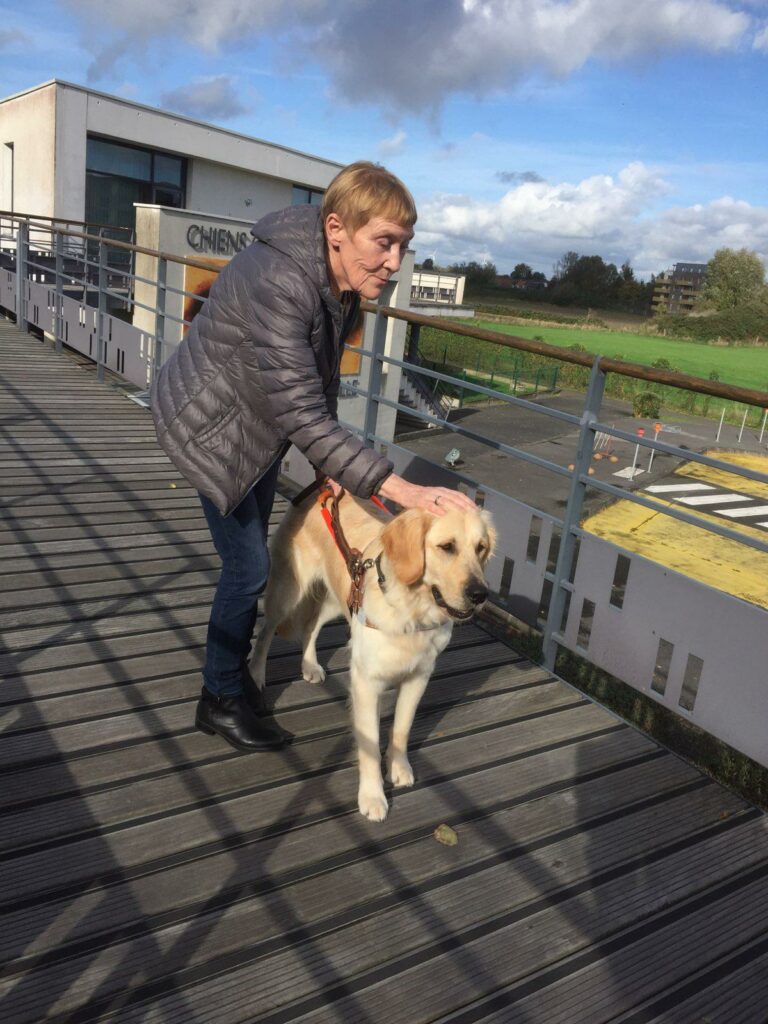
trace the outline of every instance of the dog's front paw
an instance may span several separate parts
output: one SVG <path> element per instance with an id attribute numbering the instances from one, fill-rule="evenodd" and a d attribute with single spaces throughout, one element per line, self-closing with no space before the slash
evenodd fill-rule
<path id="1" fill-rule="evenodd" d="M 392 782 L 395 787 L 411 787 L 414 783 L 414 773 L 406 756 L 390 758 L 387 776 L 388 780 Z"/>
<path id="2" fill-rule="evenodd" d="M 370 820 L 378 822 L 382 821 L 386 818 L 388 811 L 388 804 L 383 792 L 384 791 L 376 790 L 368 792 L 361 789 L 358 794 L 358 807 L 361 814 Z"/>
<path id="3" fill-rule="evenodd" d="M 326 674 L 323 668 L 317 662 L 302 661 L 302 676 L 305 681 L 311 684 L 318 684 L 324 682 Z"/>

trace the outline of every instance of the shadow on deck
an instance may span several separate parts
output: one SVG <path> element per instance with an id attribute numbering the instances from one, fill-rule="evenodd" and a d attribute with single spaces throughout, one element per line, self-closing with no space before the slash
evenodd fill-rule
<path id="1" fill-rule="evenodd" d="M 703 1021 L 754 1024 L 768 1017 L 768 849 L 763 816 L 475 626 L 457 629 L 413 727 L 415 789 L 396 792 L 388 821 L 374 826 L 356 814 L 356 774 L 344 700 L 346 666 L 343 630 L 329 626 L 321 640 L 330 675 L 322 688 L 295 681 L 300 663 L 294 646 L 276 644 L 269 664 L 270 697 L 297 741 L 279 754 L 242 756 L 192 728 L 205 628 L 217 564 L 196 497 L 156 446 L 149 414 L 126 399 L 117 386 L 97 385 L 90 369 L 0 321 L 0 558 L 1 846 L 0 1017 L 4 1022 L 73 1021 L 366 1024 Z M 431 834 L 443 822 L 457 830 L 458 846 L 442 847 Z"/>

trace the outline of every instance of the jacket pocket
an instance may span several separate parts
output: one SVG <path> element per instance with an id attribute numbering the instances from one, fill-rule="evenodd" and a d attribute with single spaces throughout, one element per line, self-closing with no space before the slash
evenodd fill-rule
<path id="1" fill-rule="evenodd" d="M 211 442 L 240 412 L 240 407 L 236 404 L 228 409 L 211 424 L 190 439 L 192 443 L 205 446 Z"/>

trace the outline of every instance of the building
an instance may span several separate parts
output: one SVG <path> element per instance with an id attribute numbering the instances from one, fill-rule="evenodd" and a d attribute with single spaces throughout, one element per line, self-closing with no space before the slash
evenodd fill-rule
<path id="1" fill-rule="evenodd" d="M 695 307 L 704 285 L 707 264 L 699 263 L 676 263 L 674 267 L 659 275 L 655 281 L 652 305 L 653 313 L 690 313 Z"/>
<path id="2" fill-rule="evenodd" d="M 412 278 L 411 287 L 411 304 L 415 307 L 422 303 L 435 304 L 460 305 L 463 301 L 466 276 L 434 271 L 415 271 Z"/>
<path id="3" fill-rule="evenodd" d="M 202 122 L 56 79 L 0 101 L 0 211 L 131 228 L 135 226 L 134 204 L 150 204 L 193 211 L 253 222 L 268 212 L 296 203 L 320 203 L 323 191 L 343 165 Z"/>
<path id="4" fill-rule="evenodd" d="M 55 79 L 0 101 L 0 217 L 10 214 L 53 219 L 96 234 L 103 227 L 128 229 L 129 233 L 103 232 L 161 254 L 206 261 L 208 270 L 164 260 L 165 283 L 158 287 L 158 258 L 140 252 L 134 261 L 126 251 L 107 245 L 108 270 L 102 327 L 107 337 L 105 365 L 143 388 L 150 382 L 157 338 L 162 333 L 162 359 L 178 345 L 206 295 L 217 270 L 250 242 L 250 226 L 266 214 L 293 204 L 320 204 L 325 189 L 344 165 L 196 120 Z M 99 302 L 98 242 L 70 242 L 65 255 L 62 336 L 65 343 L 93 359 L 100 315 L 94 308 Z M 30 228 L 30 248 L 36 268 L 27 287 L 31 290 L 29 323 L 50 332 L 55 261 L 49 228 Z M 374 318 L 369 316 L 347 343 L 340 369 L 346 385 L 366 381 L 370 365 L 354 350 L 370 341 Z M 414 254 L 410 251 L 380 297 L 383 304 L 407 308 Z M 402 358 L 406 326 L 398 320 L 387 321 L 386 355 Z M 340 413 L 347 422 L 360 425 L 365 400 L 342 393 Z M 0 232 L 0 267 L 11 266 L 12 230 Z M 381 435 L 393 436 L 395 411 L 382 408 L 377 425 Z M 397 399 L 401 371 L 391 368 L 387 373 L 390 400 Z M 162 330 L 158 328 L 157 302 L 163 295 Z"/>

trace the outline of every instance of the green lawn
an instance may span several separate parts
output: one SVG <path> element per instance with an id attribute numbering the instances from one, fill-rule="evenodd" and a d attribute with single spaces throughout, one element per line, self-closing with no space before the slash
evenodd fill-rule
<path id="1" fill-rule="evenodd" d="M 717 371 L 721 382 L 768 391 L 768 347 L 722 347 L 621 332 L 603 331 L 591 331 L 567 327 L 547 327 L 535 324 L 519 324 L 509 325 L 473 320 L 472 324 L 486 329 L 530 339 L 537 337 L 550 344 L 562 347 L 578 344 L 597 354 L 648 365 L 660 358 L 668 359 L 674 368 L 691 375 L 708 378 L 711 371 Z"/>

